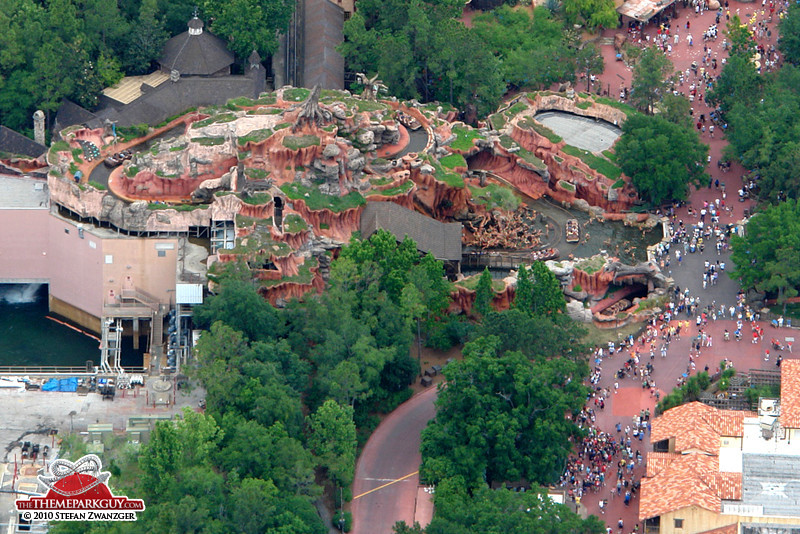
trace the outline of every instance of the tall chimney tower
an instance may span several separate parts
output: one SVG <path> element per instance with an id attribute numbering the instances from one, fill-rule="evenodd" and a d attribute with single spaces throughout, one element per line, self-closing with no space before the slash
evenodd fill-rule
<path id="1" fill-rule="evenodd" d="M 34 138 L 35 142 L 45 146 L 45 114 L 41 110 L 37 110 L 33 115 L 34 129 Z"/>

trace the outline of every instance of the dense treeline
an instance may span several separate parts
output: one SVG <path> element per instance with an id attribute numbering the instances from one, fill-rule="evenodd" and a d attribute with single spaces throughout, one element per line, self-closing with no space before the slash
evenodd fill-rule
<path id="1" fill-rule="evenodd" d="M 376 413 L 388 412 L 410 396 L 409 386 L 418 372 L 417 362 L 409 354 L 418 319 L 423 332 L 443 317 L 450 293 L 441 263 L 428 256 L 419 257 L 415 243 L 408 239 L 398 245 L 392 235 L 382 231 L 365 241 L 354 241 L 343 249 L 339 258 L 332 263 L 329 289 L 321 296 L 293 302 L 284 310 L 276 310 L 233 270 L 219 278 L 219 291 L 195 311 L 196 322 L 205 329 L 196 348 L 197 365 L 194 373 L 206 390 L 206 414 L 187 411 L 178 423 L 161 423 L 138 455 L 138 462 L 124 466 L 123 472 L 136 475 L 128 493 L 145 499 L 147 508 L 135 526 L 138 532 L 216 532 L 315 534 L 327 531 L 313 506 L 325 490 L 338 500 L 342 495 L 347 501 L 353 480 L 358 439 L 364 442 L 377 423 Z M 129 525 L 60 525 L 57 532 L 128 532 Z"/>
<path id="2" fill-rule="evenodd" d="M 93 108 L 102 89 L 114 84 L 124 75 L 151 73 L 167 39 L 184 31 L 196 7 L 200 8 L 199 16 L 212 20 L 212 32 L 229 41 L 229 46 L 243 61 L 255 47 L 263 58 L 277 50 L 277 31 L 286 28 L 294 8 L 294 2 L 287 0 L 137 0 L 6 0 L 0 3 L 0 124 L 30 135 L 32 130 L 31 115 L 38 108 L 50 114 L 57 109 L 63 98 L 68 98 L 89 109 Z"/>
<path id="3" fill-rule="evenodd" d="M 503 6 L 475 17 L 471 29 L 456 19 L 461 16 L 463 2 L 451 0 L 411 1 L 391 0 L 387 1 L 359 0 L 358 11 L 344 24 L 345 41 L 340 47 L 349 69 L 379 75 L 392 94 L 400 98 L 420 98 L 425 101 L 438 100 L 464 109 L 471 105 L 478 114 L 482 115 L 494 110 L 505 91 L 510 87 L 544 88 L 555 82 L 575 80 L 575 72 L 599 74 L 603 70 L 602 59 L 594 46 L 581 47 L 579 34 L 565 29 L 565 21 L 546 8 L 519 9 Z M 580 20 L 581 15 L 577 12 L 567 18 Z M 615 11 L 611 20 L 616 24 Z M 609 2 L 597 2 L 606 6 Z"/>
<path id="4" fill-rule="evenodd" d="M 727 123 L 726 136 L 730 144 L 726 149 L 726 157 L 740 160 L 744 167 L 759 174 L 757 195 L 761 201 L 776 204 L 781 191 L 789 198 L 798 198 L 800 194 L 800 72 L 800 51 L 797 34 L 800 23 L 800 4 L 792 3 L 787 14 L 780 22 L 779 50 L 784 56 L 785 63 L 775 72 L 759 74 L 751 61 L 756 48 L 746 29 L 738 26 L 738 17 L 734 20 L 727 30 L 734 49 L 708 99 L 721 108 L 723 119 Z"/>
<path id="5" fill-rule="evenodd" d="M 436 485 L 435 501 L 436 515 L 426 529 L 399 523 L 394 527 L 397 534 L 447 534 L 549 532 L 560 534 L 601 534 L 606 528 L 595 516 L 584 520 L 566 508 L 545 497 L 540 485 L 554 484 L 563 472 L 574 442 L 582 438 L 582 431 L 568 416 L 576 414 L 583 407 L 588 390 L 583 381 L 589 370 L 580 336 L 584 333 L 564 313 L 564 297 L 553 274 L 539 261 L 531 269 L 521 269 L 513 308 L 503 313 L 484 309 L 482 322 L 476 327 L 463 351 L 464 360 L 450 363 L 444 370 L 447 385 L 439 390 L 436 416 L 422 433 L 420 478 Z M 526 482 L 532 484 L 532 491 L 523 494 L 501 488 L 507 484 L 517 485 Z M 478 301 L 486 285 L 478 285 Z M 486 270 L 481 281 L 490 279 Z"/>

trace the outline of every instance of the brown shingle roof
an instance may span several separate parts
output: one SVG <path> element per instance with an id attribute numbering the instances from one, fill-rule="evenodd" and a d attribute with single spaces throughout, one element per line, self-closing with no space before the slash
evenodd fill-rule
<path id="1" fill-rule="evenodd" d="M 786 428 L 800 428 L 800 360 L 792 359 L 787 359 L 782 361 L 781 366 L 781 374 L 780 425 Z"/>
<path id="2" fill-rule="evenodd" d="M 5 126 L 0 125 L 0 151 L 12 154 L 26 156 L 33 158 L 37 158 L 47 151 L 46 147 L 23 135 Z"/>
<path id="3" fill-rule="evenodd" d="M 683 452 L 693 450 L 703 451 L 709 454 L 718 454 L 721 436 L 743 436 L 743 418 L 756 415 L 751 412 L 728 410 L 719 410 L 699 402 L 692 402 L 668 410 L 661 416 L 655 419 L 652 424 L 651 442 L 656 442 L 675 437 L 675 452 Z"/>
<path id="4" fill-rule="evenodd" d="M 459 261 L 463 258 L 461 245 L 462 231 L 462 223 L 443 223 L 392 202 L 367 202 L 360 220 L 360 231 L 365 239 L 379 229 L 388 230 L 399 242 L 407 236 L 416 242 L 418 250 L 426 253 L 430 252 L 436 259 Z"/>
<path id="5" fill-rule="evenodd" d="M 310 87 L 317 85 L 326 89 L 344 89 L 344 59 L 335 48 L 344 41 L 343 33 L 344 13 L 342 8 L 327 0 L 304 0 L 304 27 L 303 86 Z"/>
<path id="6" fill-rule="evenodd" d="M 234 61 L 234 54 L 228 50 L 225 41 L 207 31 L 194 35 L 189 30 L 169 39 L 164 46 L 159 64 L 169 71 L 176 70 L 183 76 L 199 75 L 204 76 L 211 75 L 231 65 Z"/>
<path id="7" fill-rule="evenodd" d="M 639 515 L 640 520 L 650 518 L 692 506 L 696 506 L 714 512 L 721 512 L 721 500 L 740 500 L 742 492 L 742 473 L 720 473 L 718 457 L 700 453 L 672 454 L 673 459 L 654 476 L 642 479 Z M 664 457 L 657 460 L 663 463 Z M 650 470 L 648 457 L 648 473 Z"/>

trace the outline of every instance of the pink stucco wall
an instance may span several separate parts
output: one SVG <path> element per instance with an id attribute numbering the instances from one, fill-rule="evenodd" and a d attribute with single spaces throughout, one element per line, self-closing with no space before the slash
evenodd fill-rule
<path id="1" fill-rule="evenodd" d="M 50 222 L 49 209 L 0 209 L 0 227 L 3 231 L 0 235 L 0 281 L 7 282 L 20 281 L 46 281 L 50 276 L 49 258 L 46 253 L 48 249 L 48 226 Z"/>
<path id="2" fill-rule="evenodd" d="M 101 317 L 103 301 L 102 290 L 103 262 L 103 253 L 102 240 L 85 231 L 82 240 L 75 223 L 50 215 L 48 229 L 49 240 L 48 259 L 50 284 L 50 295 L 97 317 Z"/>
<path id="3" fill-rule="evenodd" d="M 136 238 L 116 235 L 106 229 L 93 233 L 89 225 L 85 225 L 82 237 L 77 223 L 52 214 L 46 209 L 0 209 L 0 227 L 4 230 L 0 237 L 0 282 L 49 282 L 49 295 L 97 318 L 102 317 L 104 302 L 113 303 L 114 299 L 108 297 L 111 291 L 118 295 L 125 289 L 138 288 L 158 298 L 164 305 L 174 300 L 178 246 L 177 238 L 159 239 Z"/>

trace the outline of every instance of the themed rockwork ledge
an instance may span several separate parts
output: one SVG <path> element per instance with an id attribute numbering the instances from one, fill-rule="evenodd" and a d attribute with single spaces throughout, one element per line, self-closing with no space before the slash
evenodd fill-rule
<path id="1" fill-rule="evenodd" d="M 229 262 L 243 261 L 259 285 L 260 293 L 276 305 L 311 291 L 322 292 L 333 253 L 357 231 L 366 201 L 394 202 L 441 221 L 464 223 L 464 244 L 473 251 L 522 254 L 523 262 L 557 257 L 559 251 L 547 241 L 553 230 L 534 210 L 521 206 L 514 192 L 534 199 L 546 196 L 564 206 L 583 210 L 599 221 L 615 220 L 647 229 L 657 225 L 655 217 L 627 212 L 638 200 L 634 189 L 621 173 L 609 177 L 597 170 L 596 158 L 606 158 L 613 169 L 608 153 L 583 158 L 532 117 L 539 111 L 555 109 L 623 124 L 625 111 L 587 98 L 548 93 L 523 94 L 476 129 L 455 120 L 456 111 L 439 105 L 359 97 L 348 92 L 286 87 L 256 99 L 238 98 L 224 106 L 192 110 L 155 128 L 143 125 L 118 132 L 116 140 L 109 129 L 66 128 L 48 154 L 50 199 L 81 217 L 95 219 L 129 232 L 187 232 L 193 227 L 209 227 L 222 220 L 234 224 L 235 244 L 208 259 L 210 280 Z M 655 292 L 665 286 L 655 266 L 616 267 L 615 276 L 602 269 L 590 274 L 574 262 L 547 262 L 557 272 L 573 302 L 580 302 L 582 313 L 570 312 L 588 318 L 584 302 L 603 302 L 603 297 L 621 283 Z M 465 283 L 454 286 L 454 308 L 469 314 L 474 294 Z M 504 308 L 512 300 L 516 278 L 510 277 L 495 297 L 495 307 Z M 409 152 L 412 137 L 423 137 L 424 149 Z M 632 299 L 617 299 L 615 307 L 645 296 L 638 288 Z M 592 320 L 606 323 L 604 309 L 592 313 Z"/>

